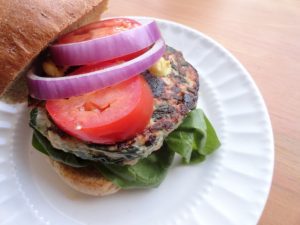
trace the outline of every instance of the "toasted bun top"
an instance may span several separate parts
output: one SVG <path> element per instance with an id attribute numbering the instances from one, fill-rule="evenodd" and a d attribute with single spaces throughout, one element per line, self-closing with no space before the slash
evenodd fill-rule
<path id="1" fill-rule="evenodd" d="M 26 81 L 24 76 L 41 51 L 46 48 L 49 43 L 55 40 L 57 36 L 83 25 L 98 19 L 100 15 L 106 8 L 107 0 L 16 0 L 0 0 L 0 92 L 1 99 L 12 103 L 21 102 L 26 100 L 27 94 Z"/>

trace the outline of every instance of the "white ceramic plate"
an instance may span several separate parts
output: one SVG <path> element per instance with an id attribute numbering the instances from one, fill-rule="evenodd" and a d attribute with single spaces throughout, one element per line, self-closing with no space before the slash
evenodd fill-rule
<path id="1" fill-rule="evenodd" d="M 221 140 L 223 146 L 202 164 L 192 166 L 174 165 L 163 183 L 158 189 L 133 191 L 123 191 L 112 196 L 101 198 L 95 198 L 82 195 L 72 190 L 64 184 L 48 166 L 45 157 L 31 148 L 31 131 L 28 125 L 28 113 L 25 105 L 10 106 L 0 102 L 0 224 L 63 224 L 83 224 L 128 225 L 149 224 L 172 225 L 176 224 L 227 225 L 252 225 L 257 223 L 267 199 L 272 176 L 274 159 L 272 130 L 266 107 L 260 94 L 249 74 L 239 62 L 226 50 L 216 42 L 199 32 L 182 25 L 163 20 L 158 21 L 167 44 L 182 51 L 185 57 L 198 71 L 201 77 L 200 100 L 198 106 L 203 108 L 214 125 Z"/>

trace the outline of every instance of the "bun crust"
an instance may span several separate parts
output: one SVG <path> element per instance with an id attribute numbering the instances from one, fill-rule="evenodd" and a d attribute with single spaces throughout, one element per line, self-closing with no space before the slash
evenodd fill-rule
<path id="1" fill-rule="evenodd" d="M 116 192 L 121 189 L 110 181 L 104 178 L 96 169 L 92 168 L 74 168 L 50 159 L 50 163 L 55 171 L 60 177 L 64 182 L 74 189 L 82 193 L 95 196 L 103 196 L 112 194 Z"/>
<path id="2" fill-rule="evenodd" d="M 0 95 L 4 101 L 13 103 L 22 102 L 27 99 L 27 92 L 25 74 L 34 62 L 41 51 L 45 49 L 49 43 L 55 40 L 57 36 L 83 25 L 98 19 L 100 15 L 106 8 L 108 0 L 18 0 L 0 0 L 0 77 Z"/>

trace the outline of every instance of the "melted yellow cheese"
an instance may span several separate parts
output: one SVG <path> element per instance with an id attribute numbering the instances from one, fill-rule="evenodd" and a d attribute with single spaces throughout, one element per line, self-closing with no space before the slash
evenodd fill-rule
<path id="1" fill-rule="evenodd" d="M 169 75 L 171 73 L 171 69 L 172 70 L 170 61 L 166 60 L 162 57 L 159 60 L 149 68 L 149 71 L 153 74 L 160 77 Z"/>
<path id="2" fill-rule="evenodd" d="M 53 61 L 48 59 L 49 60 L 44 61 L 42 65 L 43 67 L 44 72 L 49 76 L 52 77 L 57 77 L 64 76 L 64 70 L 63 68 L 59 68 L 55 65 Z"/>

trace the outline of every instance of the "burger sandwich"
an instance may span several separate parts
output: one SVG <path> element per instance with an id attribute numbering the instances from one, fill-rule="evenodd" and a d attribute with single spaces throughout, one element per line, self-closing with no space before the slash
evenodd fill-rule
<path id="1" fill-rule="evenodd" d="M 114 18 L 99 20 L 100 15 L 106 8 L 107 1 L 103 0 L 48 1 L 41 0 L 23 1 L 22 5 L 15 0 L 2 3 L 0 10 L 1 14 L 0 67 L 1 79 L 0 88 L 2 100 L 13 103 L 27 100 L 31 111 L 29 125 L 33 130 L 32 145 L 49 159 L 50 165 L 69 186 L 85 194 L 100 196 L 111 194 L 123 189 L 158 187 L 164 179 L 176 153 L 182 158 L 182 162 L 187 164 L 200 162 L 220 146 L 216 133 L 201 109 L 196 109 L 199 87 L 199 76 L 194 67 L 185 60 L 181 52 L 167 45 L 155 20 L 140 21 L 129 18 Z"/>

